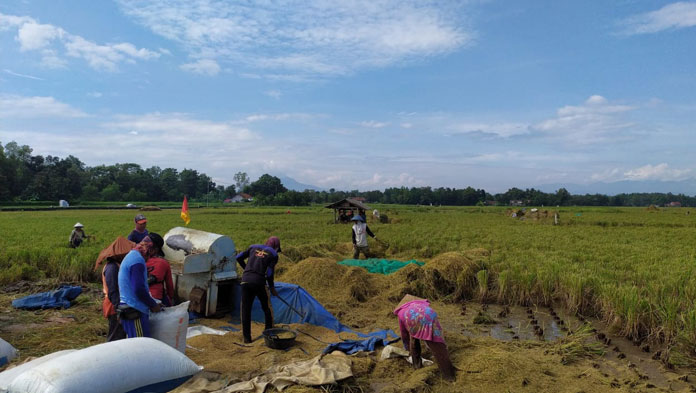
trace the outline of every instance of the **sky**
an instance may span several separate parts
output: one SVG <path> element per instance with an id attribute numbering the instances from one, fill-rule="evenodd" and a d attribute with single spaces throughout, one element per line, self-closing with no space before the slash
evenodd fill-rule
<path id="1" fill-rule="evenodd" d="M 235 172 L 247 172 L 252 180 L 267 172 L 327 189 L 383 190 L 388 187 L 475 187 L 492 193 L 547 184 L 584 184 L 630 180 L 671 181 L 692 180 L 696 172 L 696 1 L 570 0 L 511 1 L 481 0 L 228 1 L 214 0 L 19 0 L 0 2 L 0 143 L 29 144 L 34 154 L 77 157 L 90 166 L 132 162 L 148 167 L 192 168 L 210 175 L 217 184 L 232 185 Z"/>

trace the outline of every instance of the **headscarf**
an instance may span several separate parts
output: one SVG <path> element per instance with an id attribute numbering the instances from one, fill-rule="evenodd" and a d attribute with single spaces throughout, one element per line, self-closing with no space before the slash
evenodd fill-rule
<path id="1" fill-rule="evenodd" d="M 144 258 L 148 258 L 150 251 L 153 247 L 154 245 L 152 241 L 149 236 L 145 236 L 140 243 L 137 244 L 134 248 L 134 250 L 137 250 Z"/>
<path id="2" fill-rule="evenodd" d="M 279 238 L 275 236 L 270 236 L 272 237 L 269 237 L 265 244 L 265 245 L 275 249 L 278 251 L 276 252 L 281 252 L 280 242 Z"/>

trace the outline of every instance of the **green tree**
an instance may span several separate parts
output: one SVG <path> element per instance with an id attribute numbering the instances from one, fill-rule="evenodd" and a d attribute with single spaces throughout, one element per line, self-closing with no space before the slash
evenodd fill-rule
<path id="1" fill-rule="evenodd" d="M 268 174 L 264 174 L 256 181 L 250 184 L 249 188 L 250 192 L 255 198 L 259 195 L 268 196 L 274 196 L 277 194 L 286 192 L 287 190 L 282 184 L 281 180 L 277 177 Z"/>
<path id="2" fill-rule="evenodd" d="M 238 172 L 234 175 L 235 187 L 236 185 L 236 190 L 240 191 L 244 189 L 248 184 L 249 186 L 249 178 L 246 172 Z"/>

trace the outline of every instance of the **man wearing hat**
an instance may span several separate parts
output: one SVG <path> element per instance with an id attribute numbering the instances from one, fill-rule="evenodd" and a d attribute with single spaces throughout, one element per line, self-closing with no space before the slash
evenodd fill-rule
<path id="1" fill-rule="evenodd" d="M 83 228 L 83 224 L 77 222 L 74 226 L 74 228 L 71 233 L 69 239 L 69 245 L 72 249 L 80 246 L 84 239 L 88 238 L 90 237 L 84 233 Z"/>
<path id="2" fill-rule="evenodd" d="M 258 297 L 260 303 L 265 317 L 265 329 L 271 329 L 273 326 L 273 317 L 270 305 L 269 297 L 266 287 L 266 283 L 268 283 L 268 289 L 273 296 L 279 296 L 274 286 L 274 270 L 278 260 L 278 254 L 281 250 L 279 237 L 274 236 L 270 236 L 264 245 L 257 244 L 251 246 L 245 251 L 238 254 L 235 258 L 240 265 L 244 270 L 242 275 L 241 286 L 241 299 L 242 303 L 241 307 L 242 313 L 241 317 L 244 343 L 251 343 L 251 310 L 254 300 Z M 248 258 L 247 263 L 243 262 Z"/>
<path id="3" fill-rule="evenodd" d="M 368 253 L 369 249 L 367 239 L 368 235 L 376 240 L 376 237 L 366 224 L 363 216 L 359 214 L 351 219 L 354 223 L 352 227 L 352 231 L 353 255 L 353 259 L 359 259 L 360 253 L 361 251 L 366 258 L 369 258 Z"/>
<path id="4" fill-rule="evenodd" d="M 146 230 L 147 221 L 146 217 L 142 214 L 137 214 L 134 219 L 135 223 L 135 229 L 129 234 L 127 238 L 131 241 L 137 244 L 139 243 L 149 234 L 147 228 Z"/>

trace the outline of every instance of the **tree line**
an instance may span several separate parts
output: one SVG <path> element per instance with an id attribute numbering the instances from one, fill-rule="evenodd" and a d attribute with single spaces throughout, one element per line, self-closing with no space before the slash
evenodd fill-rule
<path id="1" fill-rule="evenodd" d="M 347 197 L 363 197 L 367 202 L 391 204 L 473 206 L 490 204 L 509 205 L 513 200 L 532 206 L 647 206 L 651 204 L 661 206 L 673 202 L 679 202 L 683 206 L 696 206 L 696 197 L 669 193 L 634 193 L 609 196 L 601 194 L 571 195 L 566 189 L 562 188 L 553 193 L 545 193 L 539 190 L 512 188 L 503 193 L 491 194 L 482 189 L 466 188 L 461 189 L 445 187 L 395 187 L 371 191 L 343 191 L 332 189 L 325 191 L 306 190 L 301 192 L 287 189 L 278 177 L 265 174 L 252 183 L 245 172 L 237 172 L 234 176 L 235 184 L 227 186 L 215 184 L 209 176 L 194 169 L 161 168 L 156 166 L 145 169 L 134 163 L 128 163 L 88 167 L 72 154 L 65 158 L 35 155 L 29 146 L 10 142 L 3 146 L 0 142 L 0 201 L 55 201 L 62 199 L 72 201 L 180 201 L 185 194 L 192 200 L 221 201 L 242 192 L 250 194 L 257 205 L 299 206 L 315 203 L 330 203 Z"/>

